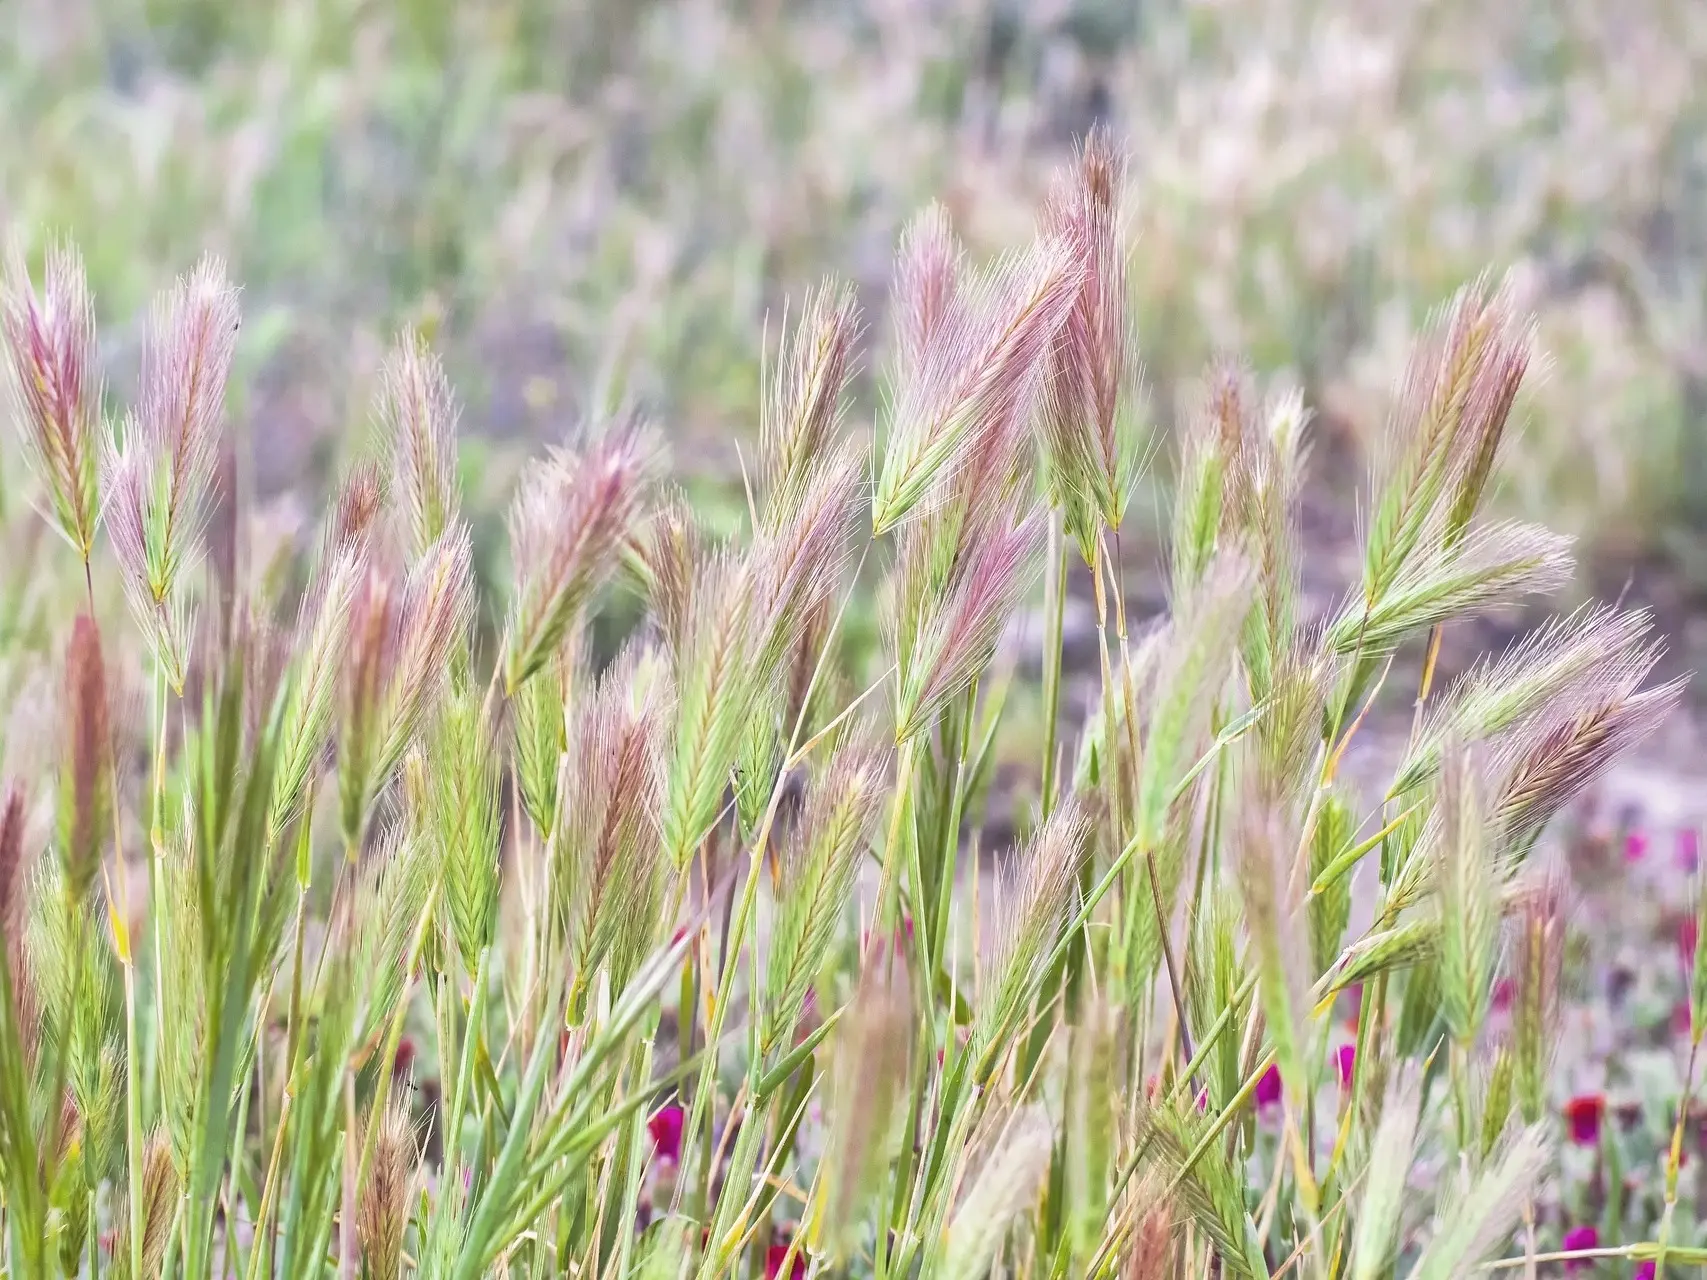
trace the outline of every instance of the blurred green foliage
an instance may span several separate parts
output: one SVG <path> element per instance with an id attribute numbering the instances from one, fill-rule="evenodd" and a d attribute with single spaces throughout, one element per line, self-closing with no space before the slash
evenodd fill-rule
<path id="1" fill-rule="evenodd" d="M 262 6 L 197 0 L 14 0 L 0 15 L 0 184 L 6 219 L 33 240 L 64 230 L 84 245 L 121 391 L 145 299 L 206 245 L 223 250 L 246 288 L 242 416 L 254 427 L 262 488 L 278 492 L 334 462 L 361 421 L 383 343 L 406 320 L 433 327 L 494 471 L 474 496 L 502 499 L 515 437 L 553 438 L 614 397 L 647 403 L 674 436 L 679 470 L 705 474 L 726 503 L 738 468 L 728 440 L 752 429 L 766 328 L 773 341 L 786 303 L 826 271 L 845 273 L 877 307 L 897 226 L 925 198 L 944 199 L 973 248 L 1015 239 L 1053 167 L 1085 126 L 1104 117 L 1134 146 L 1139 212 L 1134 237 L 1142 335 L 1158 418 L 1166 423 L 1207 357 L 1230 348 L 1299 383 L 1353 445 L 1376 427 L 1408 335 L 1423 311 L 1488 262 L 1517 272 L 1553 360 L 1507 486 L 1507 501 L 1630 555 L 1707 521 L 1707 151 L 1707 10 L 1689 0 L 1637 0 L 1620 6 L 1365 0 L 1347 4 L 1082 0 L 465 0 L 286 0 Z M 881 316 L 872 315 L 866 373 L 881 371 Z"/>

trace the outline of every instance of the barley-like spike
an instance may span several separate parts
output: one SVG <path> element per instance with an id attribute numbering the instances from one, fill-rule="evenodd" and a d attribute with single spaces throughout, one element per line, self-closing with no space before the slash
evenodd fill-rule
<path id="1" fill-rule="evenodd" d="M 442 705 L 428 743 L 428 772 L 433 782 L 428 792 L 427 818 L 429 834 L 442 861 L 445 898 L 453 937 L 468 974 L 475 974 L 482 950 L 491 942 L 497 907 L 500 845 L 499 758 L 479 690 L 462 681 Z"/>
<path id="2" fill-rule="evenodd" d="M 859 335 L 858 309 L 852 287 L 844 283 L 827 281 L 808 296 L 799 325 L 784 339 L 761 413 L 760 433 L 763 527 L 772 531 L 793 518 L 815 462 L 827 448 L 841 418 L 843 393 L 852 369 L 854 345 Z"/>
<path id="3" fill-rule="evenodd" d="M 841 750 L 811 790 L 785 873 L 785 889 L 769 944 L 760 1048 L 767 1055 L 784 1046 L 798 1025 L 810 985 L 819 972 L 854 891 L 856 876 L 883 805 L 889 778 L 889 752 L 857 747 Z"/>
<path id="4" fill-rule="evenodd" d="M 1086 516 L 1117 532 L 1140 466 L 1140 442 L 1131 401 L 1137 383 L 1136 349 L 1131 331 L 1123 202 L 1127 161 L 1103 128 L 1087 137 L 1074 167 L 1059 178 L 1043 210 L 1043 233 L 1071 245 L 1084 264 L 1075 299 L 1051 352 L 1041 418 L 1042 434 L 1057 501 L 1068 509 L 1068 527 L 1088 557 L 1095 533 Z"/>
<path id="5" fill-rule="evenodd" d="M 1232 557 L 1220 557 L 1201 587 L 1178 605 L 1171 635 L 1161 661 L 1151 713 L 1150 730 L 1140 774 L 1135 832 L 1143 850 L 1157 849 L 1172 795 L 1195 755 L 1195 746 L 1208 722 L 1208 710 L 1232 660 L 1240 620 L 1249 608 L 1251 579 L 1247 563 Z"/>
<path id="6" fill-rule="evenodd" d="M 839 1030 L 833 1064 L 833 1108 L 822 1177 L 828 1252 L 834 1262 L 843 1263 L 856 1243 L 868 1198 L 887 1183 L 883 1175 L 905 1088 L 915 1024 L 909 985 L 902 967 L 883 963 L 866 970 Z"/>
<path id="7" fill-rule="evenodd" d="M 371 1280 L 397 1280 L 401 1274 L 404 1237 L 410 1218 L 409 1202 L 414 1192 L 419 1152 L 406 1100 L 394 1099 L 386 1108 L 375 1139 L 372 1164 L 366 1184 L 360 1188 L 357 1223 L 365 1275 Z"/>
<path id="8" fill-rule="evenodd" d="M 1516 1098 L 1526 1124 L 1541 1123 L 1548 1105 L 1547 1085 L 1557 1043 L 1561 1002 L 1561 984 L 1567 929 L 1566 883 L 1561 875 L 1549 874 L 1535 891 L 1525 896 L 1519 911 L 1515 944 L 1516 969 L 1512 1013 L 1512 1043 Z"/>
<path id="9" fill-rule="evenodd" d="M 1486 816 L 1479 773 L 1466 751 L 1450 745 L 1444 753 L 1436 806 L 1442 818 L 1443 850 L 1439 880 L 1441 923 L 1441 1004 L 1449 1029 L 1461 1045 L 1474 1044 L 1487 1012 L 1495 964 L 1500 915 L 1493 876 L 1493 850 L 1487 847 Z"/>
<path id="10" fill-rule="evenodd" d="M 663 733 L 670 714 L 670 691 L 661 671 L 634 646 L 626 650 L 577 709 L 569 733 L 570 748 L 553 873 L 554 907 L 563 923 L 569 969 L 577 994 L 589 990 L 599 968 L 615 951 L 632 952 L 630 932 L 644 924 L 643 909 L 649 905 L 649 886 L 657 873 L 659 853 L 655 820 L 663 789 Z M 648 926 L 640 946 L 651 942 Z"/>
<path id="11" fill-rule="evenodd" d="M 1376 468 L 1375 496 L 1367 536 L 1361 607 L 1372 609 L 1379 605 L 1423 539 L 1425 529 L 1436 516 L 1461 430 L 1471 389 L 1488 349 L 1491 329 L 1496 317 L 1489 313 L 1484 282 L 1478 281 L 1462 289 L 1445 311 L 1436 314 L 1415 347 L 1381 445 Z"/>
<path id="12" fill-rule="evenodd" d="M 1171 1201 L 1164 1196 L 1165 1188 L 1152 1174 L 1130 1194 L 1130 1203 L 1135 1206 L 1138 1220 L 1121 1270 L 1122 1280 L 1174 1280 L 1176 1252 L 1175 1210 Z"/>
<path id="13" fill-rule="evenodd" d="M 15 419 L 26 461 L 46 496 L 43 514 L 87 562 L 100 516 L 98 473 L 100 444 L 97 433 L 103 396 L 99 370 L 93 304 L 80 254 L 69 244 L 52 245 L 47 252 L 43 289 L 39 297 L 33 291 L 20 244 L 9 245 L 0 282 L 0 335 L 6 350 Z"/>
<path id="14" fill-rule="evenodd" d="M 401 822 L 385 831 L 363 872 L 363 883 L 353 916 L 361 974 L 368 987 L 359 1042 L 382 1035 L 407 982 L 406 961 L 412 935 L 430 889 L 434 869 L 427 850 L 428 840 Z"/>
<path id="15" fill-rule="evenodd" d="M 1381 652 L 1396 645 L 1409 634 L 1489 606 L 1534 594 L 1551 594 L 1568 585 L 1571 576 L 1570 539 L 1531 525 L 1507 522 L 1472 531 L 1459 548 L 1416 558 L 1401 574 L 1389 580 L 1375 606 L 1366 610 L 1364 604 L 1352 601 L 1329 628 L 1326 641 L 1334 652 Z"/>
<path id="16" fill-rule="evenodd" d="M 1240 999 L 1245 973 L 1238 946 L 1239 910 L 1235 895 L 1224 885 L 1216 885 L 1193 920 L 1186 957 L 1184 987 L 1192 1027 L 1208 1027 L 1224 1010 L 1231 1010 L 1231 1017 L 1243 1018 L 1248 997 Z M 1208 1091 L 1208 1105 L 1218 1111 L 1230 1103 L 1242 1084 L 1240 1047 L 1236 1037 L 1222 1036 L 1213 1048 L 1202 1077 Z M 1149 971 L 1138 971 L 1135 976 L 1142 983 L 1149 975 Z"/>
<path id="17" fill-rule="evenodd" d="M 1079 871 L 1089 846 L 1089 824 L 1074 801 L 1059 805 L 1020 857 L 1021 879 L 1003 905 L 996 952 L 988 966 L 975 1004 L 972 1037 L 973 1061 L 992 1071 L 1016 1028 L 1020 1013 L 1044 977 L 1044 967 L 1076 903 Z"/>
<path id="18" fill-rule="evenodd" d="M 1220 1143 L 1209 1144 L 1188 1171 L 1184 1168 L 1187 1156 L 1196 1149 L 1205 1122 L 1193 1112 L 1184 1109 L 1193 1105 L 1189 1099 L 1178 1105 L 1168 1104 L 1146 1109 L 1142 1117 L 1151 1142 L 1150 1151 L 1156 1165 L 1171 1182 L 1178 1177 L 1177 1196 L 1197 1228 L 1208 1238 L 1229 1273 L 1252 1280 L 1259 1280 L 1268 1273 L 1261 1241 L 1246 1206 L 1246 1177 L 1243 1162 L 1234 1162 Z"/>
<path id="19" fill-rule="evenodd" d="M 330 733 L 354 601 L 363 577 L 363 550 L 351 544 L 320 569 L 297 623 L 295 646 L 297 657 L 287 673 L 278 770 L 268 828 L 274 838 L 301 815 L 310 782 L 324 754 Z"/>
<path id="20" fill-rule="evenodd" d="M 1406 1201 L 1406 1180 L 1415 1154 L 1422 1080 L 1414 1062 L 1401 1063 L 1397 1074 L 1389 1083 L 1367 1162 L 1367 1171 L 1351 1247 L 1351 1280 L 1380 1280 L 1391 1275 L 1401 1241 L 1400 1232 Z"/>
<path id="21" fill-rule="evenodd" d="M 1536 1125 L 1507 1142 L 1479 1178 L 1465 1182 L 1442 1213 L 1436 1231 L 1410 1273 L 1411 1280 L 1446 1280 L 1468 1274 L 1503 1242 L 1518 1220 L 1526 1200 L 1531 1196 L 1547 1165 L 1548 1147 L 1544 1129 Z"/>
<path id="22" fill-rule="evenodd" d="M 952 592 L 937 603 L 920 628 L 918 641 L 908 669 L 902 673 L 900 698 L 896 718 L 896 743 L 903 743 L 929 727 L 944 706 L 966 689 L 990 662 L 1007 621 L 1035 577 L 1043 531 L 1041 516 L 1033 512 L 1007 529 L 992 533 L 969 550 L 970 558 Z"/>
<path id="23" fill-rule="evenodd" d="M 511 702 L 510 719 L 516 774 L 525 810 L 542 839 L 556 826 L 560 767 L 567 743 L 565 664 L 561 656 L 520 688 Z"/>
<path id="24" fill-rule="evenodd" d="M 1043 361 L 1076 296 L 1082 269 L 1065 243 L 1041 242 L 1025 255 L 1005 258 L 956 296 L 914 373 L 899 390 L 873 502 L 873 534 L 888 532 L 925 503 L 932 493 L 946 494 L 945 481 L 964 460 L 966 441 L 983 424 L 1005 422 L 1030 404 L 1042 383 Z"/>
<path id="25" fill-rule="evenodd" d="M 1307 900 L 1312 977 L 1326 972 L 1340 953 L 1341 944 L 1349 921 L 1351 904 L 1351 876 L 1340 876 L 1322 892 L 1311 894 Z M 1341 851 L 1351 844 L 1357 829 L 1352 807 L 1336 788 L 1323 801 L 1312 837 L 1310 872 L 1313 884 Z"/>
<path id="26" fill-rule="evenodd" d="M 59 853 L 69 891 L 79 903 L 85 900 L 99 868 L 104 844 L 110 832 L 112 738 L 109 723 L 107 679 L 98 626 L 92 617 L 79 613 L 74 623 L 65 659 L 66 754 L 60 796 Z"/>
<path id="27" fill-rule="evenodd" d="M 1550 622 L 1495 661 L 1486 661 L 1458 680 L 1442 703 L 1431 713 L 1396 776 L 1388 794 L 1396 796 L 1422 784 L 1438 770 L 1441 745 L 1451 735 L 1468 742 L 1488 740 L 1564 703 L 1578 703 L 1588 691 L 1634 693 L 1661 656 L 1658 644 L 1645 642 L 1652 621 L 1646 610 L 1620 611 L 1606 606 L 1582 608 L 1568 618 Z"/>
<path id="28" fill-rule="evenodd" d="M 25 793 L 19 782 L 13 781 L 7 785 L 3 804 L 0 808 L 0 935 L 9 940 L 16 937 L 16 913 L 23 903 L 22 888 L 29 870 L 25 854 Z"/>
<path id="29" fill-rule="evenodd" d="M 1496 790 L 1492 811 L 1502 830 L 1514 836 L 1539 830 L 1562 806 L 1601 775 L 1612 762 L 1644 740 L 1671 714 L 1686 687 L 1686 677 L 1629 695 L 1616 690 L 1539 718 L 1498 754 L 1503 775 Z"/>
<path id="30" fill-rule="evenodd" d="M 760 664 L 767 673 L 773 671 L 797 642 L 810 613 L 840 590 L 853 549 L 853 534 L 863 494 L 862 462 L 856 448 L 849 442 L 821 461 L 811 461 L 800 478 L 791 516 L 761 535 L 754 550 L 761 596 L 757 619 Z"/>
<path id="31" fill-rule="evenodd" d="M 383 365 L 375 413 L 389 444 L 394 484 L 411 558 L 421 557 L 459 519 L 460 501 L 456 431 L 459 411 L 443 366 L 419 333 L 408 329 L 400 335 Z"/>
<path id="32" fill-rule="evenodd" d="M 1302 1115 L 1309 1082 L 1305 1064 L 1310 1051 L 1311 1024 L 1309 933 L 1302 893 L 1303 885 L 1291 874 L 1290 857 L 1297 844 L 1296 831 L 1277 814 L 1247 803 L 1240 816 L 1236 868 L 1244 917 L 1250 937 L 1264 1018 L 1294 1115 Z"/>
<path id="33" fill-rule="evenodd" d="M 686 647 L 678 666 L 679 703 L 663 822 L 665 848 L 678 870 L 686 864 L 716 821 L 724 791 L 739 751 L 741 730 L 752 704 L 754 680 L 758 677 L 752 634 L 752 564 L 724 553 L 706 563 L 694 588 L 685 633 Z"/>
<path id="34" fill-rule="evenodd" d="M 994 1147 L 982 1161 L 968 1191 L 950 1221 L 939 1274 L 947 1280 L 984 1280 L 1016 1219 L 1035 1204 L 1048 1174 L 1054 1145 L 1053 1127 L 1041 1105 L 1024 1109 L 1008 1118 Z"/>
<path id="35" fill-rule="evenodd" d="M 928 353 L 937 341 L 958 298 L 964 253 L 944 207 L 933 202 L 911 220 L 900 238 L 892 293 L 902 386 L 920 374 Z"/>
<path id="36" fill-rule="evenodd" d="M 620 550 L 635 531 L 655 459 L 650 437 L 636 416 L 619 421 L 582 456 L 558 455 L 532 473 L 519 490 L 510 514 L 511 553 L 516 583 L 503 666 L 506 691 L 512 694 L 549 661 L 577 616 L 617 568 Z"/>
<path id="37" fill-rule="evenodd" d="M 1465 403 L 1462 426 L 1454 442 L 1454 488 L 1446 508 L 1444 540 L 1449 547 L 1461 538 L 1477 511 L 1502 454 L 1507 435 L 1507 423 L 1521 384 L 1534 357 L 1535 325 L 1533 318 L 1520 319 L 1515 313 L 1510 279 L 1498 288 L 1487 306 L 1487 349 L 1475 373 Z"/>

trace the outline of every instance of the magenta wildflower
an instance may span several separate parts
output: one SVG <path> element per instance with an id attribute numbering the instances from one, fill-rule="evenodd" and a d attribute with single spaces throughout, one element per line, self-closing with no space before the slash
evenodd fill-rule
<path id="1" fill-rule="evenodd" d="M 765 1263 L 765 1280 L 777 1280 L 789 1252 L 790 1242 L 783 1240 L 774 1243 L 767 1248 Z M 790 1280 L 802 1280 L 806 1272 L 804 1251 L 796 1251 L 790 1271 Z"/>
<path id="2" fill-rule="evenodd" d="M 1356 1056 L 1356 1046 L 1352 1044 L 1341 1045 L 1336 1054 L 1336 1066 L 1341 1086 L 1348 1089 L 1351 1085 L 1355 1070 Z"/>
<path id="3" fill-rule="evenodd" d="M 1565 1104 L 1564 1113 L 1570 1129 L 1571 1142 L 1580 1146 L 1593 1146 L 1599 1143 L 1601 1122 L 1605 1109 L 1605 1097 L 1600 1094 L 1587 1094 L 1574 1097 Z"/>
<path id="4" fill-rule="evenodd" d="M 1656 1261 L 1651 1259 L 1639 1264 L 1633 1274 L 1633 1280 L 1654 1280 L 1656 1273 Z"/>
<path id="5" fill-rule="evenodd" d="M 1501 978 L 1494 984 L 1491 1000 L 1493 1010 L 1501 1012 L 1508 1010 L 1511 1006 L 1515 989 L 1512 980 L 1508 978 Z"/>
<path id="6" fill-rule="evenodd" d="M 1254 1097 L 1258 1110 L 1265 1110 L 1279 1103 L 1282 1093 L 1282 1085 L 1280 1073 L 1277 1065 L 1271 1065 L 1259 1079 L 1255 1087 Z"/>
<path id="7" fill-rule="evenodd" d="M 1688 874 L 1694 875 L 1698 870 L 1700 863 L 1700 843 L 1698 830 L 1692 826 L 1678 830 L 1676 838 L 1676 855 L 1679 867 Z"/>
<path id="8" fill-rule="evenodd" d="M 1642 861 L 1647 853 L 1649 841 L 1647 834 L 1639 830 L 1635 830 L 1626 834 L 1623 845 L 1624 858 L 1627 863 L 1636 863 Z"/>
<path id="9" fill-rule="evenodd" d="M 657 1111 L 648 1121 L 648 1129 L 653 1141 L 655 1150 L 660 1160 L 676 1163 L 679 1159 L 684 1121 L 684 1110 L 679 1104 L 668 1104 Z"/>
<path id="10" fill-rule="evenodd" d="M 1563 1235 L 1562 1245 L 1564 1252 L 1573 1252 L 1598 1248 L 1599 1241 L 1597 1227 L 1585 1224 L 1571 1229 Z M 1566 1272 L 1577 1272 L 1589 1270 L 1592 1264 L 1589 1259 L 1573 1259 L 1566 1262 Z"/>
<path id="11" fill-rule="evenodd" d="M 1697 919 L 1693 916 L 1683 918 L 1677 927 L 1677 945 L 1684 968 L 1688 970 L 1693 968 L 1697 948 L 1699 927 Z"/>

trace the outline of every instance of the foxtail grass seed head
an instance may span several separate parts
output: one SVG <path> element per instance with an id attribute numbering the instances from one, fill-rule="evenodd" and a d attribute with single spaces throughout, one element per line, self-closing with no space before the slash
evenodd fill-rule
<path id="1" fill-rule="evenodd" d="M 968 687 L 990 663 L 1008 620 L 1036 577 L 1044 531 L 1042 516 L 1033 512 L 1006 529 L 995 530 L 970 549 L 967 564 L 951 593 L 937 603 L 919 629 L 919 638 L 907 670 L 902 673 L 895 734 L 897 744 L 905 743 L 926 729 L 946 705 Z"/>
<path id="2" fill-rule="evenodd" d="M 770 941 L 765 984 L 764 1024 L 759 1035 L 762 1053 L 786 1046 L 798 1026 L 811 984 L 824 965 L 839 926 L 844 925 L 856 878 L 883 807 L 890 776 L 890 752 L 856 746 L 839 751 L 812 788 L 785 866 L 782 895 Z"/>
<path id="3" fill-rule="evenodd" d="M 857 1244 L 861 1222 L 889 1164 L 905 1088 L 915 1020 L 907 977 L 901 966 L 882 962 L 865 969 L 852 1003 L 838 1031 L 833 1067 L 832 1096 L 834 1100 L 823 1176 L 827 1253 L 839 1264 Z"/>
<path id="4" fill-rule="evenodd" d="M 1515 975 L 1512 1003 L 1512 1050 L 1516 1099 L 1526 1124 L 1541 1123 L 1548 1105 L 1548 1087 L 1560 1026 L 1564 958 L 1569 922 L 1566 884 L 1559 873 L 1548 873 L 1522 900 L 1516 919 L 1516 936 L 1513 944 Z"/>
<path id="5" fill-rule="evenodd" d="M 560 454 L 530 474 L 518 492 L 509 518 L 514 587 L 504 660 L 505 689 L 512 694 L 545 665 L 580 612 L 616 570 L 621 548 L 635 531 L 654 464 L 652 440 L 638 418 L 630 417 L 616 423 L 581 455 Z"/>
<path id="6" fill-rule="evenodd" d="M 677 668 L 679 696 L 663 813 L 664 848 L 678 870 L 684 867 L 718 820 L 724 792 L 739 754 L 743 728 L 753 705 L 755 681 L 768 676 L 756 661 L 754 562 L 724 551 L 705 561 L 692 589 Z"/>
<path id="7" fill-rule="evenodd" d="M 1050 955 L 1078 905 L 1078 876 L 1089 846 L 1089 825 L 1076 803 L 1069 801 L 1058 807 L 1019 857 L 1019 881 L 1003 900 L 994 953 L 984 973 L 973 1015 L 972 1049 L 978 1069 L 987 1075 L 999 1064 L 999 1057 L 1017 1031 L 1021 1014 L 1043 978 Z"/>
<path id="8" fill-rule="evenodd" d="M 1406 1183 L 1417 1145 L 1421 1080 L 1414 1063 L 1405 1063 L 1389 1083 L 1370 1150 L 1366 1176 L 1352 1241 L 1350 1276 L 1355 1280 L 1377 1280 L 1390 1275 L 1402 1241 L 1401 1233 L 1406 1206 Z"/>
<path id="9" fill-rule="evenodd" d="M 645 916 L 660 867 L 659 835 L 655 820 L 663 789 L 664 736 L 671 712 L 669 683 L 647 663 L 641 650 L 630 647 L 601 679 L 596 690 L 578 706 L 569 733 L 570 747 L 552 883 L 559 897 L 554 906 L 562 921 L 570 970 L 577 992 L 589 989 L 600 967 L 614 954 L 626 957 L 649 947 L 653 925 Z"/>
<path id="10" fill-rule="evenodd" d="M 1497 851 L 1489 846 L 1483 781 L 1477 761 L 1464 749 L 1450 745 L 1444 754 L 1437 801 L 1442 837 L 1442 854 L 1439 878 L 1441 933 L 1440 980 L 1443 1012 L 1449 1030 L 1462 1046 L 1475 1042 L 1487 1014 L 1497 956 L 1500 915 L 1494 860 Z"/>
<path id="11" fill-rule="evenodd" d="M 68 889 L 79 903 L 84 899 L 99 869 L 105 840 L 110 832 L 112 741 L 109 722 L 107 677 L 98 626 L 90 616 L 81 614 L 75 620 L 65 659 L 65 755 L 60 792 L 59 854 Z"/>
<path id="12" fill-rule="evenodd" d="M 1043 383 L 1044 361 L 1077 295 L 1084 270 L 1067 243 L 1052 240 L 1039 242 L 1023 255 L 1004 257 L 984 273 L 960 287 L 917 362 L 897 389 L 873 501 L 873 535 L 888 532 L 921 508 L 927 509 L 945 496 L 947 480 L 964 463 L 968 442 L 980 428 L 1028 411 Z"/>
<path id="13" fill-rule="evenodd" d="M 1222 359 L 1182 418 L 1163 617 L 1127 608 L 1100 699 L 1065 676 L 1059 710 L 1083 738 L 1068 794 L 1036 818 L 1023 806 L 1035 670 L 1015 644 L 1046 534 L 1113 568 L 1144 443 L 1122 152 L 1098 130 L 1051 187 L 1029 246 L 973 264 L 938 207 L 911 222 L 899 242 L 876 456 L 849 422 L 860 325 L 853 288 L 828 281 L 784 313 L 745 471 L 748 506 L 701 519 L 683 490 L 653 491 L 661 450 L 608 387 L 588 434 L 519 473 L 499 627 L 478 626 L 472 510 L 460 494 L 456 398 L 426 341 L 405 330 L 379 370 L 373 446 L 334 479 L 318 525 L 243 507 L 239 445 L 220 430 L 238 300 L 213 259 L 164 292 L 143 334 L 139 393 L 122 423 L 104 431 L 91 298 L 74 252 L 53 247 L 38 282 L 15 252 L 0 271 L 0 369 L 44 518 L 18 523 L 24 561 L 59 532 L 87 558 L 104 522 L 137 634 L 125 649 L 97 610 L 56 618 L 53 575 L 5 598 L 0 683 L 9 692 L 0 816 L 0 1273 L 300 1273 L 328 1258 L 373 1280 L 568 1269 L 648 1277 L 875 1268 L 919 1280 L 1316 1276 L 1445 1280 L 1516 1262 L 1526 1211 L 1550 1250 L 1583 1161 L 1543 1192 L 1559 1100 L 1569 897 L 1548 823 L 1676 707 L 1648 614 L 1588 605 L 1509 648 L 1420 693 L 1400 662 L 1439 628 L 1569 582 L 1569 542 L 1486 512 L 1537 352 L 1512 286 L 1468 285 L 1420 336 L 1378 445 L 1349 595 L 1318 618 L 1303 585 L 1308 412 L 1301 395 Z M 1653 1159 L 1638 1126 L 1610 1141 L 1607 1098 L 1588 1092 L 1565 1108 L 1578 1154 Z M 1689 943 L 1688 1046 L 1707 1040 L 1707 948 Z M 1663 1217 L 1653 1176 L 1622 1201 L 1628 1234 Z M 893 546 L 863 582 L 871 533 Z M 1365 766 L 1393 758 L 1393 775 L 1371 793 Z M 318 884 L 329 839 L 348 859 Z"/>
<path id="14" fill-rule="evenodd" d="M 380 1128 L 375 1138 L 372 1165 L 365 1185 L 359 1189 L 357 1223 L 365 1274 L 373 1280 L 396 1280 L 401 1275 L 404 1239 L 411 1215 L 410 1203 L 416 1185 L 417 1145 L 406 1102 L 392 1101 L 379 1121 Z"/>
<path id="15" fill-rule="evenodd" d="M 0 282 L 0 330 L 10 371 L 11 408 L 27 462 L 45 498 L 42 511 L 86 562 L 91 557 L 100 511 L 98 466 L 100 447 L 98 432 L 103 401 L 93 304 L 80 254 L 69 244 L 54 245 L 47 251 L 43 287 L 39 295 L 33 289 L 20 244 L 13 243 L 8 249 Z"/>
<path id="16" fill-rule="evenodd" d="M 1362 595 L 1365 608 L 1376 608 L 1419 547 L 1442 541 L 1454 459 L 1477 450 L 1465 447 L 1465 422 L 1472 391 L 1495 349 L 1494 337 L 1506 322 L 1503 305 L 1489 298 L 1485 280 L 1463 288 L 1447 308 L 1436 314 L 1416 344 L 1386 428 L 1378 442 L 1372 503 L 1366 531 Z"/>
<path id="17" fill-rule="evenodd" d="M 395 500 L 411 558 L 423 555 L 460 517 L 460 490 L 456 431 L 459 411 L 441 363 L 418 332 L 411 330 L 401 334 L 382 368 L 376 414 L 389 446 Z"/>
<path id="18" fill-rule="evenodd" d="M 1004 1121 L 991 1148 L 980 1163 L 963 1200 L 950 1220 L 940 1273 L 947 1280 L 984 1280 L 1016 1219 L 1035 1204 L 1048 1176 L 1055 1138 L 1053 1127 L 1041 1106 L 1024 1108 Z"/>
<path id="19" fill-rule="evenodd" d="M 765 398 L 760 426 L 760 475 L 762 486 L 762 526 L 773 529 L 793 518 L 814 463 L 828 447 L 840 424 L 845 386 L 853 369 L 855 343 L 859 335 L 858 309 L 851 286 L 829 280 L 808 296 L 797 326 L 785 336 Z"/>
<path id="20" fill-rule="evenodd" d="M 1059 176 L 1042 213 L 1044 235 L 1068 244 L 1084 265 L 1075 298 L 1050 356 L 1041 416 L 1042 434 L 1054 498 L 1066 513 L 1067 527 L 1089 559 L 1097 524 L 1118 532 L 1139 469 L 1142 445 L 1134 403 L 1137 379 L 1136 344 L 1131 330 L 1125 218 L 1126 158 L 1100 128 L 1088 137 L 1073 167 Z"/>

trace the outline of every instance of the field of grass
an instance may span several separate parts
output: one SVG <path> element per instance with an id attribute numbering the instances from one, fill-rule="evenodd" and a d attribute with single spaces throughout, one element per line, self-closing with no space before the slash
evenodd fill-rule
<path id="1" fill-rule="evenodd" d="M 0 577 L 0 1275 L 367 1276 L 1251 1276 L 1676 1275 L 1707 1264 L 1704 909 L 1694 821 L 1609 807 L 1598 785 L 1680 719 L 1707 508 L 1707 16 L 1691 5 L 1215 4 L 497 0 L 20 3 L 0 14 L 0 212 L 16 240 L 0 284 L 7 387 Z"/>

